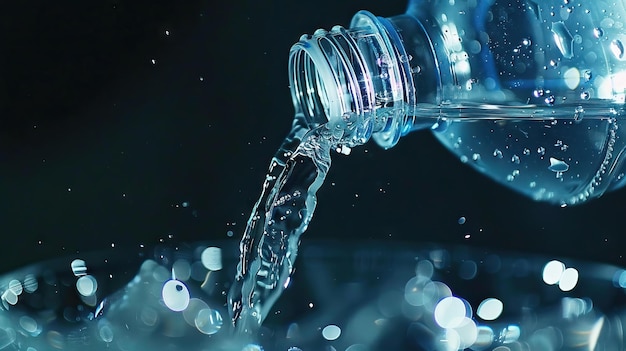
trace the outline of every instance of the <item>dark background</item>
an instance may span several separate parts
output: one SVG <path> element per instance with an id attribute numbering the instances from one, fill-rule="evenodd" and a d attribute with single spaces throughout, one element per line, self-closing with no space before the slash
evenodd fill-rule
<path id="1" fill-rule="evenodd" d="M 219 1 L 117 1 L 101 0 L 92 2 L 34 1 L 2 6 L 0 20 L 0 270 L 5 271 L 34 261 L 96 250 L 117 250 L 155 244 L 161 239 L 183 241 L 214 239 L 238 240 L 259 190 L 271 156 L 289 129 L 293 111 L 286 73 L 289 47 L 303 34 L 338 24 L 347 25 L 355 12 L 364 8 L 384 17 L 404 12 L 405 0 L 318 1 Z M 566 209 L 531 201 L 496 184 L 463 165 L 427 132 L 407 136 L 393 149 L 385 152 L 372 143 L 353 151 L 351 156 L 336 155 L 325 187 L 320 191 L 318 209 L 303 242 L 317 238 L 341 238 L 345 241 L 434 241 L 574 257 L 623 264 L 625 189 L 587 204 Z M 456 222 L 462 215 L 468 219 L 463 226 Z"/>

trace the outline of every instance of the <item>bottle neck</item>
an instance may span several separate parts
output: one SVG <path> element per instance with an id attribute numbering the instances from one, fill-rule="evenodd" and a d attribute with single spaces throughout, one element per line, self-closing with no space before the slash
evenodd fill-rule
<path id="1" fill-rule="evenodd" d="M 297 116 L 305 119 L 311 128 L 328 122 L 331 128 L 341 128 L 344 132 L 340 142 L 350 147 L 363 144 L 372 138 L 383 148 L 391 148 L 397 143 L 400 137 L 412 130 L 433 126 L 432 120 L 417 124 L 414 117 L 407 115 L 407 111 L 413 111 L 418 103 L 424 101 L 433 102 L 437 97 L 438 78 L 435 67 L 429 67 L 434 61 L 431 56 L 433 51 L 424 47 L 429 45 L 425 32 L 417 20 L 407 14 L 388 19 L 375 16 L 368 12 L 362 11 L 355 15 L 349 29 L 337 26 L 328 31 L 319 29 L 312 36 L 304 35 L 291 49 L 289 63 L 289 74 L 291 93 Z M 404 42 L 401 33 L 411 40 Z"/>

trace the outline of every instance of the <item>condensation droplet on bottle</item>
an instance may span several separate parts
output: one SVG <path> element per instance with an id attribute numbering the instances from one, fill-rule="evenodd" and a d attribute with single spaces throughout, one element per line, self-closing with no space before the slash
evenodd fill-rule
<path id="1" fill-rule="evenodd" d="M 479 153 L 474 153 L 472 156 L 472 160 L 475 161 L 481 160 L 480 159 L 481 157 Z"/>
<path id="2" fill-rule="evenodd" d="M 411 72 L 414 74 L 419 74 L 421 71 L 421 66 L 416 66 L 412 68 L 411 67 Z"/>
<path id="3" fill-rule="evenodd" d="M 555 43 L 563 56 L 568 59 L 573 57 L 573 46 L 574 42 L 573 37 L 563 22 L 559 21 L 560 22 L 553 22 L 551 29 Z"/>
<path id="4" fill-rule="evenodd" d="M 549 95 L 551 96 L 546 97 L 544 101 L 545 101 L 546 104 L 551 106 L 554 105 L 554 104 L 556 100 L 554 96 L 553 95 Z"/>
<path id="5" fill-rule="evenodd" d="M 503 158 L 502 150 L 501 152 L 499 149 L 495 149 L 493 153 L 493 156 L 501 159 L 502 158 Z"/>
<path id="6" fill-rule="evenodd" d="M 596 39 L 597 39 L 601 38 L 604 34 L 604 32 L 601 27 L 597 27 L 593 29 L 593 34 Z"/>
<path id="7" fill-rule="evenodd" d="M 521 163 L 520 162 L 520 159 L 518 155 L 513 155 L 511 159 L 511 162 L 517 164 Z"/>
<path id="8" fill-rule="evenodd" d="M 523 46 L 528 47 L 532 44 L 531 40 L 527 38 L 523 38 L 521 42 Z"/>
<path id="9" fill-rule="evenodd" d="M 510 175 L 507 175 L 506 180 L 510 182 L 512 182 L 515 178 L 512 174 L 508 174 Z"/>
<path id="10" fill-rule="evenodd" d="M 460 158 L 460 161 L 463 163 L 467 163 L 468 161 L 468 157 L 466 155 L 462 155 Z"/>
<path id="11" fill-rule="evenodd" d="M 573 42 L 576 44 L 581 44 L 583 41 L 583 37 L 581 35 L 577 34 L 573 36 Z"/>
<path id="12" fill-rule="evenodd" d="M 536 187 L 536 183 L 537 182 L 533 181 L 529 183 L 529 187 L 531 188 L 535 188 Z"/>
<path id="13" fill-rule="evenodd" d="M 537 98 L 542 97 L 544 94 L 544 90 L 542 89 L 536 89 L 533 91 L 533 95 Z"/>
<path id="14" fill-rule="evenodd" d="M 582 100 L 589 100 L 590 96 L 590 93 L 588 91 L 585 91 L 581 92 L 580 96 Z"/>
<path id="15" fill-rule="evenodd" d="M 589 81 L 593 78 L 593 74 L 591 70 L 584 70 L 583 73 L 583 77 L 585 81 Z"/>
<path id="16" fill-rule="evenodd" d="M 624 46 L 621 40 L 616 39 L 612 41 L 610 45 L 610 49 L 614 56 L 620 60 L 624 58 Z"/>
<path id="17" fill-rule="evenodd" d="M 523 150 L 523 154 L 525 155 L 529 155 L 531 154 L 531 150 L 527 148 L 524 148 Z"/>

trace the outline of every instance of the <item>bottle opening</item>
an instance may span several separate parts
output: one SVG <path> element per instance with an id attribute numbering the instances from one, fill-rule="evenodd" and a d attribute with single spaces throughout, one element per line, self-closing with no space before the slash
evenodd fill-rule
<path id="1" fill-rule="evenodd" d="M 398 34 L 389 20 L 376 17 L 369 12 L 361 11 L 354 17 L 350 30 L 337 25 L 329 31 L 319 29 L 311 36 L 305 35 L 291 48 L 289 64 L 290 84 L 293 102 L 296 110 L 296 115 L 302 114 L 311 127 L 328 122 L 332 124 L 352 122 L 353 128 L 346 126 L 346 145 L 351 146 L 366 143 L 372 136 L 383 148 L 389 148 L 396 144 L 411 119 L 406 117 L 405 108 L 415 101 L 414 96 L 415 91 L 406 58 L 408 57 Z"/>

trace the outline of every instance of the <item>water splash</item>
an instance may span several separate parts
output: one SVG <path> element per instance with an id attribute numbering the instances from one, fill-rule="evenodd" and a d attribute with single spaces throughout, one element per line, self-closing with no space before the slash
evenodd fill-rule
<path id="1" fill-rule="evenodd" d="M 289 283 L 297 253 L 301 234 L 305 232 L 309 224 L 316 206 L 316 193 L 323 183 L 330 166 L 330 151 L 337 147 L 340 134 L 332 133 L 326 124 L 311 130 L 306 129 L 304 118 L 296 118 L 291 132 L 272 160 L 260 197 L 254 207 L 240 244 L 240 258 L 234 283 L 229 293 L 229 311 L 238 333 L 245 335 L 254 335 L 274 303 Z"/>

